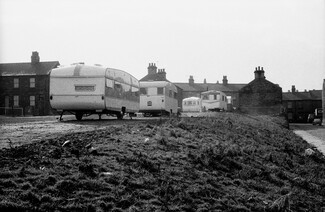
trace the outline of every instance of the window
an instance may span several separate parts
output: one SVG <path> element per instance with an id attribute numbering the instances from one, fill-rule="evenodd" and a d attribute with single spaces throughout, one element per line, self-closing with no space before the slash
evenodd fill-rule
<path id="1" fill-rule="evenodd" d="M 227 103 L 230 104 L 232 103 L 232 97 L 230 96 L 225 97 L 227 98 Z"/>
<path id="2" fill-rule="evenodd" d="M 142 94 L 146 95 L 147 93 L 147 89 L 145 88 L 140 88 L 140 94 Z"/>
<path id="3" fill-rule="evenodd" d="M 162 87 L 158 87 L 157 90 L 157 94 L 159 95 L 163 95 L 164 93 L 164 88 Z"/>
<path id="4" fill-rule="evenodd" d="M 5 96 L 5 107 L 9 107 L 9 96 Z"/>
<path id="5" fill-rule="evenodd" d="M 30 88 L 35 88 L 35 78 L 30 78 Z"/>
<path id="6" fill-rule="evenodd" d="M 291 110 L 292 106 L 292 102 L 288 102 L 288 108 L 290 108 Z"/>
<path id="7" fill-rule="evenodd" d="M 96 91 L 95 90 L 95 86 L 89 85 L 75 85 L 75 91 L 80 92 Z"/>
<path id="8" fill-rule="evenodd" d="M 131 90 L 133 96 L 139 96 L 139 88 L 135 87 L 132 87 Z"/>
<path id="9" fill-rule="evenodd" d="M 208 95 L 203 95 L 202 99 L 204 100 L 208 100 Z"/>
<path id="10" fill-rule="evenodd" d="M 147 106 L 152 106 L 152 101 L 148 101 L 147 104 Z"/>
<path id="11" fill-rule="evenodd" d="M 106 87 L 113 88 L 113 84 L 114 84 L 113 80 L 109 79 L 106 79 Z"/>
<path id="12" fill-rule="evenodd" d="M 17 107 L 19 106 L 19 96 L 14 96 L 14 106 Z"/>
<path id="13" fill-rule="evenodd" d="M 114 85 L 114 89 L 121 90 L 122 90 L 122 84 L 119 82 L 115 81 Z"/>
<path id="14" fill-rule="evenodd" d="M 30 96 L 30 106 L 35 106 L 35 96 Z"/>
<path id="15" fill-rule="evenodd" d="M 14 88 L 19 88 L 19 78 L 14 78 Z"/>

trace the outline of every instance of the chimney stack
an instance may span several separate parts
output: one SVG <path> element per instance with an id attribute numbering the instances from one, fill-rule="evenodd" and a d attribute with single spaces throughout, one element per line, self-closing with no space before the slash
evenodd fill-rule
<path id="1" fill-rule="evenodd" d="M 31 64 L 36 64 L 40 62 L 40 60 L 39 53 L 37 51 L 33 51 L 35 52 L 32 52 L 31 60 Z"/>
<path id="2" fill-rule="evenodd" d="M 168 80 L 166 78 L 166 74 L 165 69 L 158 69 L 158 74 L 161 75 L 164 80 Z"/>
<path id="3" fill-rule="evenodd" d="M 255 73 L 254 71 L 255 77 L 255 79 L 265 79 L 265 74 L 264 76 L 265 71 L 262 69 L 264 68 L 259 66 L 255 68 Z"/>
<path id="4" fill-rule="evenodd" d="M 292 85 L 292 90 L 291 88 L 292 93 L 296 92 L 296 90 L 295 85 Z"/>
<path id="5" fill-rule="evenodd" d="M 204 82 L 205 85 L 207 82 L 205 77 Z"/>
<path id="6" fill-rule="evenodd" d="M 157 68 L 155 63 L 149 63 L 148 70 L 148 75 L 155 74 L 157 73 Z"/>
<path id="7" fill-rule="evenodd" d="M 190 75 L 189 82 L 190 85 L 194 85 L 194 79 L 192 75 Z"/>
<path id="8" fill-rule="evenodd" d="M 227 76 L 223 76 L 223 85 L 227 85 L 228 83 Z"/>

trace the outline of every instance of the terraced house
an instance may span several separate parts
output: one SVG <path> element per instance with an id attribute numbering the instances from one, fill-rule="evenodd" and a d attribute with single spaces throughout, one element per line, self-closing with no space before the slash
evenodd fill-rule
<path id="1" fill-rule="evenodd" d="M 310 91 L 305 90 L 301 92 L 301 91 L 296 90 L 296 88 L 293 84 L 291 91 L 285 92 L 283 94 L 283 105 L 285 109 L 287 118 L 289 122 L 297 122 L 306 123 L 308 118 L 308 115 L 314 113 L 316 108 L 322 108 L 322 90 L 308 90 Z"/>
<path id="2" fill-rule="evenodd" d="M 50 70 L 59 66 L 60 65 L 58 61 L 51 61 L 41 62 L 40 60 L 39 53 L 35 51 L 32 54 L 30 62 L 12 63 L 6 63 L 0 64 L 0 115 L 46 115 L 51 114 L 51 108 L 49 102 L 49 76 Z"/>

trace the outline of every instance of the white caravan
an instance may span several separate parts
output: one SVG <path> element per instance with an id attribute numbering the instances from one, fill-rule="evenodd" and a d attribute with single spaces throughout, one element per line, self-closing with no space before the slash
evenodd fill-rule
<path id="1" fill-rule="evenodd" d="M 99 66 L 90 66 L 82 64 L 74 65 L 52 69 L 50 75 L 50 101 L 51 107 L 61 113 L 60 121 L 64 112 L 69 112 L 75 115 L 77 120 L 81 120 L 84 115 L 98 114 L 100 119 L 102 114 L 108 114 L 117 116 L 117 118 L 121 119 L 125 113 L 134 113 L 139 111 L 139 83 L 137 79 L 125 71 Z"/>
<path id="2" fill-rule="evenodd" d="M 140 111 L 146 115 L 150 115 L 155 116 L 163 115 L 176 114 L 178 108 L 177 93 L 177 89 L 175 85 L 170 82 L 166 81 L 140 81 Z"/>

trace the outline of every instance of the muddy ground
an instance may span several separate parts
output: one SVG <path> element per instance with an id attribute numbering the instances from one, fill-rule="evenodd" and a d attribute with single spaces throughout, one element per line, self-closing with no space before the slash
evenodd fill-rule
<path id="1" fill-rule="evenodd" d="M 99 121 L 93 125 L 94 129 L 79 132 L 69 129 L 71 123 L 79 127 L 86 124 L 69 121 L 63 123 L 62 133 L 58 132 L 47 138 L 41 137 L 24 145 L 15 146 L 11 143 L 0 151 L 0 211 L 125 211 L 321 211 L 325 209 L 325 157 L 305 141 L 286 128 L 286 123 L 281 119 L 273 117 L 258 117 L 228 113 L 219 113 L 217 117 L 201 118 L 189 118 L 148 121 L 131 121 L 118 124 L 110 121 Z M 21 135 L 23 141 L 28 136 Z M 29 126 L 37 126 L 36 122 Z"/>
<path id="2" fill-rule="evenodd" d="M 78 132 L 83 132 L 95 130 L 103 129 L 112 125 L 121 125 L 124 123 L 132 124 L 133 123 L 150 121 L 150 119 L 146 119 L 132 118 L 132 121 L 129 117 L 125 117 L 124 120 L 117 120 L 116 117 L 106 116 L 102 116 L 102 119 L 100 121 L 97 115 L 93 115 L 86 117 L 84 117 L 82 121 L 77 121 L 74 115 L 67 115 L 63 117 L 63 121 L 59 121 L 59 116 L 41 116 L 19 117 L 10 117 L 0 116 L 0 148 L 6 148 L 31 143 L 36 141 L 40 141 L 46 138 L 54 138 L 67 133 Z"/>

